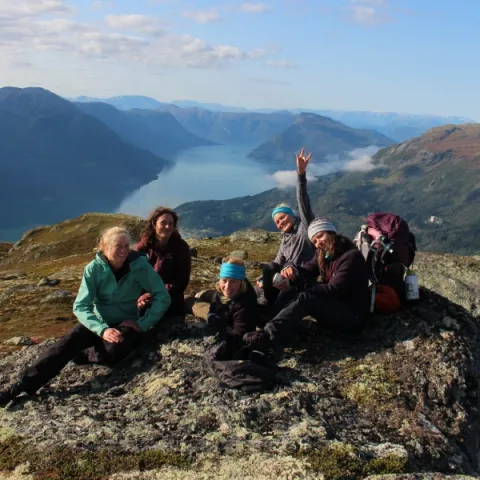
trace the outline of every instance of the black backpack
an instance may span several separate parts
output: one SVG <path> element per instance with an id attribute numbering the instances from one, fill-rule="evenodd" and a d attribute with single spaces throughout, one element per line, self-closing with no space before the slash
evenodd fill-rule
<path id="1" fill-rule="evenodd" d="M 234 354 L 232 359 L 227 357 L 228 348 L 227 341 L 223 341 L 209 348 L 204 355 L 204 365 L 207 372 L 218 380 L 219 387 L 224 388 L 232 388 L 239 389 L 246 392 L 259 392 L 272 389 L 278 383 L 277 376 L 277 365 L 263 352 L 257 350 L 253 350 L 247 346 L 242 347 Z"/>

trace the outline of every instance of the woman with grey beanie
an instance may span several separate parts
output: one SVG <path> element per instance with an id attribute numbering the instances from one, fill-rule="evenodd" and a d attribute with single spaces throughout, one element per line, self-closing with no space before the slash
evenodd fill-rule
<path id="1" fill-rule="evenodd" d="M 295 269 L 295 278 L 318 276 L 322 281 L 314 283 L 303 292 L 291 303 L 268 322 L 262 331 L 248 333 L 243 337 L 247 343 L 258 348 L 266 348 L 273 347 L 279 357 L 283 351 L 283 346 L 288 340 L 293 328 L 306 316 L 311 316 L 317 320 L 319 324 L 333 330 L 346 333 L 357 331 L 363 326 L 369 310 L 368 269 L 363 255 L 348 238 L 337 233 L 337 227 L 330 221 L 323 218 L 315 218 L 308 227 L 308 236 L 316 248 L 315 257 L 308 263 Z"/>

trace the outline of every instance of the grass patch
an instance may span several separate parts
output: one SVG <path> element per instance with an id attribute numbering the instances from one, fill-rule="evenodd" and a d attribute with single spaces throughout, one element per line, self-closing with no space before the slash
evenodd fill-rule
<path id="1" fill-rule="evenodd" d="M 397 386 L 399 382 L 398 378 L 391 371 L 386 368 L 385 364 L 364 364 L 354 361 L 343 370 L 339 375 L 343 384 L 341 388 L 342 393 L 345 397 L 362 406 L 378 406 L 378 402 L 389 400 L 397 396 Z"/>
<path id="2" fill-rule="evenodd" d="M 59 447 L 49 451 L 40 451 L 36 448 L 27 446 L 20 438 L 14 437 L 0 443 L 0 471 L 12 471 L 18 466 L 30 462 L 29 473 L 33 474 L 37 480 L 102 480 L 115 473 L 133 471 L 143 471 L 157 469 L 167 465 L 179 468 L 186 468 L 191 466 L 191 462 L 181 455 L 157 450 L 150 450 L 135 452 L 129 452 L 106 449 L 97 451 L 77 450 L 63 447 Z"/>
<path id="3" fill-rule="evenodd" d="M 352 480 L 362 478 L 374 474 L 395 474 L 406 473 L 408 466 L 408 458 L 392 455 L 371 459 L 362 459 L 353 446 L 347 444 L 337 443 L 308 454 L 307 457 L 310 464 L 310 468 L 316 473 L 323 474 L 326 480 Z"/>

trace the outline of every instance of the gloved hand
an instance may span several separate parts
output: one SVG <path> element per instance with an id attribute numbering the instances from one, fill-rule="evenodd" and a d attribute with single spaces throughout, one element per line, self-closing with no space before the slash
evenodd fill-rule
<path id="1" fill-rule="evenodd" d="M 209 313 L 207 316 L 207 325 L 215 331 L 219 331 L 223 329 L 224 325 L 222 320 L 219 315 L 218 315 L 214 313 Z"/>

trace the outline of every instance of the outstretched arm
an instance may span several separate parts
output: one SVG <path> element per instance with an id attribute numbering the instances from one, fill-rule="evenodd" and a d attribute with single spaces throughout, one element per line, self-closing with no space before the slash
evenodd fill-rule
<path id="1" fill-rule="evenodd" d="M 313 153 L 305 156 L 303 147 L 300 154 L 296 155 L 297 169 L 298 176 L 297 179 L 297 202 L 301 221 L 306 229 L 310 223 L 314 218 L 314 214 L 312 210 L 308 193 L 307 188 L 306 169 Z"/>

